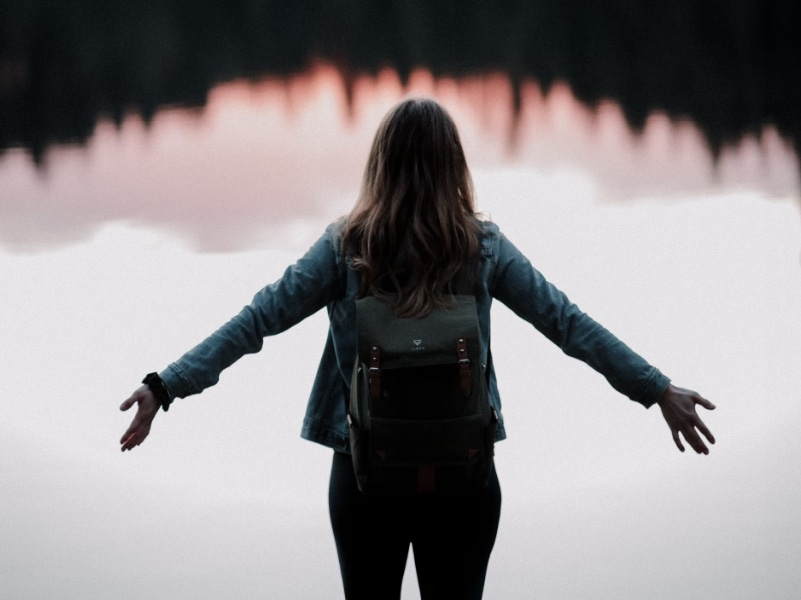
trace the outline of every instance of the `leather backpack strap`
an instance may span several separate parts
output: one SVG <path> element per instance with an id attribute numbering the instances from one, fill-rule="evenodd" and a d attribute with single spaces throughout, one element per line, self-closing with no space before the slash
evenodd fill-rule
<path id="1" fill-rule="evenodd" d="M 471 364 L 468 356 L 466 340 L 461 337 L 457 339 L 457 352 L 459 368 L 459 372 L 460 386 L 466 398 L 469 397 L 471 389 Z"/>
<path id="2" fill-rule="evenodd" d="M 376 345 L 372 345 L 370 349 L 370 365 L 368 371 L 368 380 L 370 392 L 370 397 L 375 400 L 381 398 L 381 361 L 380 348 Z"/>

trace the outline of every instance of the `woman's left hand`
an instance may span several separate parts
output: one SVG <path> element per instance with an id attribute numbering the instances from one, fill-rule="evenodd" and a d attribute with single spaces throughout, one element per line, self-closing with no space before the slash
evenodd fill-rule
<path id="1" fill-rule="evenodd" d="M 708 454 L 709 450 L 699 432 L 707 439 L 710 444 L 716 443 L 714 437 L 696 412 L 696 404 L 710 410 L 715 409 L 715 405 L 702 397 L 698 393 L 685 389 L 676 387 L 671 384 L 663 393 L 658 402 L 665 420 L 670 428 L 674 440 L 680 451 L 685 452 L 679 433 L 689 445 L 699 454 Z"/>

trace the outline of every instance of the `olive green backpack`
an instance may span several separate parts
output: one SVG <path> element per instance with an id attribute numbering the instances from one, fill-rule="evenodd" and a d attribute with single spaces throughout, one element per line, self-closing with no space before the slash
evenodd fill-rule
<path id="1" fill-rule="evenodd" d="M 353 372 L 349 409 L 350 443 L 356 477 L 360 490 L 372 494 L 424 494 L 461 493 L 486 486 L 491 471 L 497 416 L 489 404 L 486 368 L 481 361 L 481 342 L 475 298 L 467 295 L 455 295 L 450 308 L 436 309 L 423 318 L 398 318 L 388 305 L 371 296 L 357 300 L 358 352 Z"/>

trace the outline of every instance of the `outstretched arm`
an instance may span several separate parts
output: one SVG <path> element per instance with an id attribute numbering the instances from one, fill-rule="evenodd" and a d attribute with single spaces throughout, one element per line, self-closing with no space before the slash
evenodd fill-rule
<path id="1" fill-rule="evenodd" d="M 120 440 L 122 451 L 130 450 L 142 443 L 149 434 L 152 422 L 160 408 L 160 404 L 149 387 L 146 385 L 142 385 L 127 399 L 120 405 L 120 410 L 125 411 L 129 409 L 135 404 L 137 404 L 137 411 L 131 424 Z"/>
<path id="2" fill-rule="evenodd" d="M 685 448 L 680 438 L 679 433 L 690 446 L 699 454 L 708 454 L 709 451 L 699 432 L 707 439 L 710 444 L 716 443 L 714 437 L 698 415 L 696 411 L 696 404 L 712 411 L 716 406 L 695 392 L 689 390 L 675 387 L 671 383 L 658 400 L 663 416 L 671 430 L 673 439 L 680 451 L 684 452 Z"/>

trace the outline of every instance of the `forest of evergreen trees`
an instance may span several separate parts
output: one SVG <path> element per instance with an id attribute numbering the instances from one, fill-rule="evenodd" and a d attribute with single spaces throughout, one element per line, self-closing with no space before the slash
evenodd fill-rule
<path id="1" fill-rule="evenodd" d="M 335 64 L 346 79 L 392 67 L 404 76 L 419 66 L 435 74 L 456 77 L 493 72 L 506 72 L 514 84 L 533 79 L 546 90 L 557 80 L 567 82 L 579 99 L 590 105 L 607 98 L 618 102 L 635 130 L 654 109 L 694 121 L 704 133 L 713 152 L 771 124 L 799 151 L 801 147 L 801 7 L 795 0 L 604 0 L 313 0 L 290 2 L 278 0 L 4 0 L 0 7 L 0 153 L 11 147 L 26 147 L 37 161 L 50 144 L 86 142 L 99 118 L 121 119 L 132 110 L 149 120 L 161 106 L 202 106 L 213 85 L 236 78 L 290 77 L 319 59 Z"/>

